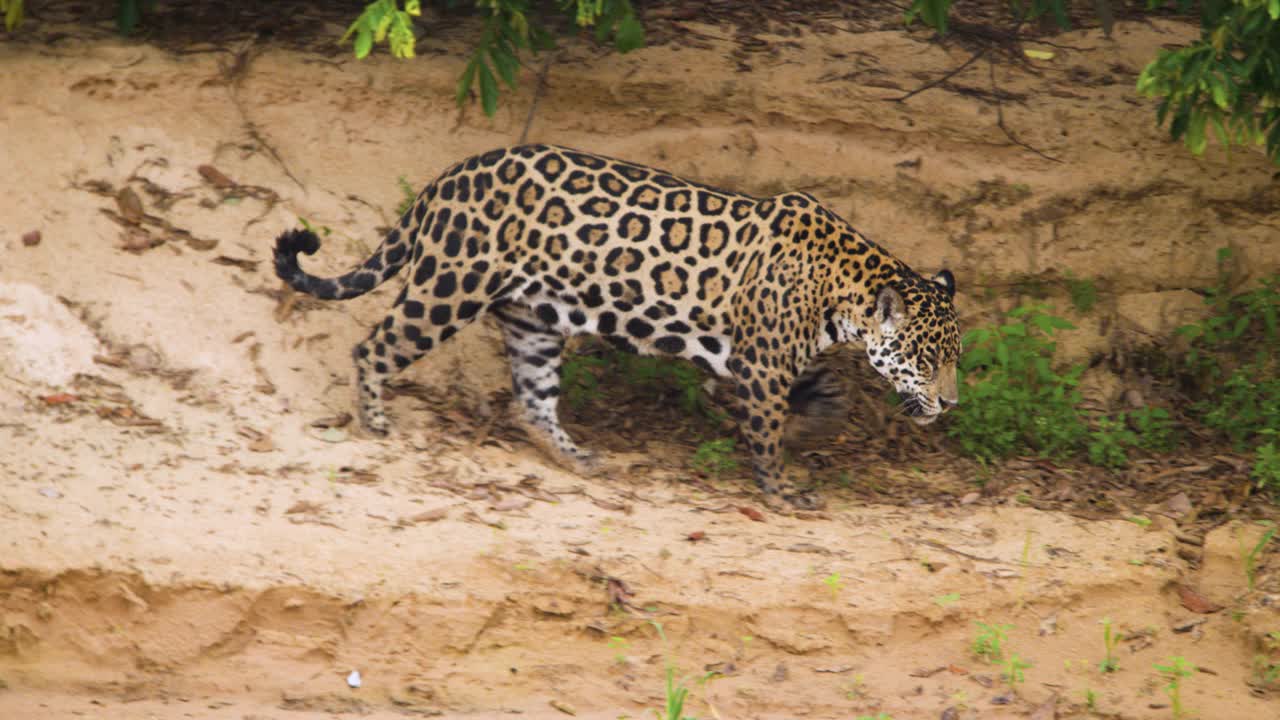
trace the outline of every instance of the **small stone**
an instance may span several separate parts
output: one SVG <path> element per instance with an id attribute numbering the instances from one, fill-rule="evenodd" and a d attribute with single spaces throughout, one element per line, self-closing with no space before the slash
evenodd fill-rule
<path id="1" fill-rule="evenodd" d="M 1164 510 L 1175 517 L 1181 517 L 1190 512 L 1193 508 L 1191 501 L 1185 492 L 1179 492 L 1164 502 Z"/>
<path id="2" fill-rule="evenodd" d="M 980 493 L 976 492 L 970 492 L 963 496 L 960 501 L 961 505 L 968 505 L 973 503 L 977 501 L 980 497 Z"/>
<path id="3" fill-rule="evenodd" d="M 42 236 L 39 230 L 33 230 L 22 235 L 21 238 L 23 245 L 27 247 L 33 247 L 41 243 Z"/>
<path id="4" fill-rule="evenodd" d="M 1176 623 L 1171 626 L 1172 631 L 1176 633 L 1185 633 L 1189 632 L 1198 626 L 1204 624 L 1208 618 L 1202 617 L 1187 619 Z"/>
<path id="5" fill-rule="evenodd" d="M 348 676 L 346 680 L 349 687 L 353 688 L 360 688 L 362 684 L 362 679 L 358 670 L 353 670 Z"/>

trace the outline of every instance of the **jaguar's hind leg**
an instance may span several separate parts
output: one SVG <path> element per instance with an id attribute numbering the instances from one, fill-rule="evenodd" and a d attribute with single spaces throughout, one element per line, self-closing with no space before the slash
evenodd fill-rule
<path id="1" fill-rule="evenodd" d="M 598 464 L 591 452 L 581 449 L 561 426 L 557 414 L 560 391 L 560 369 L 565 337 L 541 320 L 526 306 L 512 304 L 495 308 L 494 313 L 501 320 L 512 377 L 512 385 L 521 423 L 531 440 L 557 462 L 582 475 L 590 475 L 598 471 Z"/>
<path id="2" fill-rule="evenodd" d="M 390 427 L 384 406 L 383 391 L 386 380 L 418 359 L 474 320 L 485 306 L 475 299 L 456 297 L 430 304 L 425 301 L 425 294 L 416 299 L 402 292 L 391 311 L 372 331 L 368 339 L 356 346 L 353 352 L 356 370 L 360 420 L 366 429 L 378 435 L 386 435 Z"/>

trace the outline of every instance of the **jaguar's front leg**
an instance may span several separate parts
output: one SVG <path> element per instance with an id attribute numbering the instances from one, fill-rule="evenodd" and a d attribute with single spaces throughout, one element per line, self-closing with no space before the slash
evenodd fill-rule
<path id="1" fill-rule="evenodd" d="M 817 498 L 810 493 L 802 492 L 788 477 L 783 457 L 782 436 L 788 413 L 788 392 L 792 378 L 784 373 L 773 371 L 759 364 L 748 363 L 740 358 L 732 358 L 729 364 L 736 383 L 736 393 L 738 401 L 737 414 L 741 432 L 751 453 L 755 481 L 765 495 L 768 503 L 775 506 L 778 498 L 797 508 L 813 509 L 819 506 Z"/>

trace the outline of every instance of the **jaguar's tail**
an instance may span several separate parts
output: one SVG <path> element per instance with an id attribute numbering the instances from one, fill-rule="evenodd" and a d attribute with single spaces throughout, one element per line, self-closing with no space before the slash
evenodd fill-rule
<path id="1" fill-rule="evenodd" d="M 281 234 L 277 239 L 274 251 L 275 273 L 293 289 L 327 300 L 343 300 L 363 295 L 392 277 L 404 266 L 410 255 L 409 250 L 416 235 L 416 228 L 402 229 L 402 225 L 390 231 L 381 244 L 357 269 L 335 278 L 316 277 L 304 271 L 297 262 L 299 253 L 312 255 L 320 248 L 320 240 L 314 232 L 308 229 L 294 229 Z"/>

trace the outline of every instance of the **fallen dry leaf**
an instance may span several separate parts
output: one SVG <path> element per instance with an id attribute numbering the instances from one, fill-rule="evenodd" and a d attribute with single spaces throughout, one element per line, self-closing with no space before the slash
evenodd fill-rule
<path id="1" fill-rule="evenodd" d="M 123 187 L 117 193 L 115 197 L 118 209 L 122 218 L 128 223 L 132 225 L 139 225 L 144 215 L 143 207 L 140 199 L 134 191 L 128 187 Z"/>
<path id="2" fill-rule="evenodd" d="M 706 535 L 705 531 L 696 531 L 689 533 L 686 537 L 686 539 L 692 542 L 702 541 L 706 539 Z"/>
<path id="3" fill-rule="evenodd" d="M 740 513 L 746 516 L 756 522 L 764 522 L 765 520 L 763 513 L 756 509 L 748 506 L 738 506 L 737 509 Z"/>
<path id="4" fill-rule="evenodd" d="M 47 406 L 60 405 L 75 402 L 80 399 L 78 396 L 68 393 L 57 393 L 41 397 L 41 399 Z"/>
<path id="5" fill-rule="evenodd" d="M 1182 606 L 1192 612 L 1200 614 L 1211 614 L 1222 610 L 1223 606 L 1213 602 L 1196 590 L 1183 584 L 1178 584 L 1176 587 Z"/>
<path id="6" fill-rule="evenodd" d="M 338 428 L 345 427 L 354 419 L 350 413 L 344 412 L 336 416 L 327 417 L 318 419 L 310 423 L 311 427 L 326 429 L 331 428 Z"/>
<path id="7" fill-rule="evenodd" d="M 444 519 L 448 516 L 448 508 L 444 507 L 440 507 L 421 512 L 409 517 L 403 517 L 398 520 L 396 525 L 400 527 L 408 527 L 419 523 L 434 522 Z"/>
<path id="8" fill-rule="evenodd" d="M 380 479 L 378 475 L 370 471 L 362 470 L 349 467 L 340 467 L 334 477 L 334 481 L 341 484 L 354 484 L 363 485 L 376 484 Z"/>
<path id="9" fill-rule="evenodd" d="M 490 509 L 505 512 L 519 510 L 529 507 L 533 501 L 528 498 L 523 496 L 509 495 L 490 505 Z"/>
<path id="10" fill-rule="evenodd" d="M 139 252 L 160 244 L 150 233 L 141 228 L 134 227 L 125 229 L 122 235 L 120 248 L 127 251 L 134 252 Z"/>
<path id="11" fill-rule="evenodd" d="M 210 184 L 217 188 L 223 189 L 235 187 L 236 183 L 215 167 L 208 164 L 202 164 L 197 167 L 198 173 Z"/>
<path id="12" fill-rule="evenodd" d="M 562 713 L 572 716 L 576 716 L 576 710 L 571 705 L 555 699 L 549 700 L 549 705 Z"/>
<path id="13" fill-rule="evenodd" d="M 291 507 L 286 510 L 284 514 L 288 515 L 293 514 L 314 514 L 323 512 L 324 507 L 322 504 L 311 501 L 301 500 L 294 503 Z"/>

